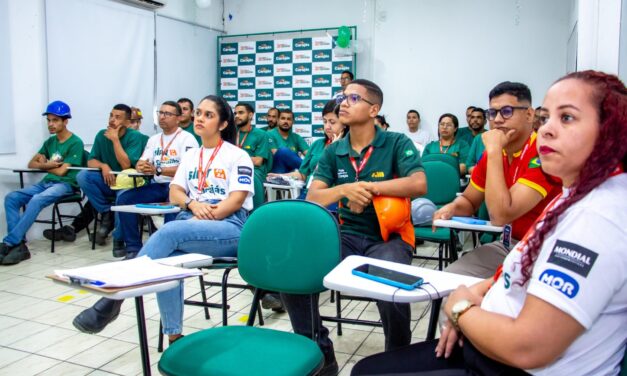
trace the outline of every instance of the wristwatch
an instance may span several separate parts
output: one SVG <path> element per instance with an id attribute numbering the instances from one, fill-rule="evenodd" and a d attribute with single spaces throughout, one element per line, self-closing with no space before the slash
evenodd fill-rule
<path id="1" fill-rule="evenodd" d="M 472 307 L 476 305 L 468 300 L 464 299 L 457 302 L 453 305 L 451 315 L 451 319 L 452 323 L 458 331 L 460 329 L 458 323 L 460 317 Z"/>
<path id="2" fill-rule="evenodd" d="M 186 210 L 188 210 L 188 207 L 191 202 L 195 200 L 189 197 L 185 200 L 184 205 L 185 206 L 181 209 Z"/>
<path id="3" fill-rule="evenodd" d="M 162 169 L 159 165 L 157 168 L 156 166 L 156 171 L 155 175 L 158 176 L 160 176 L 162 173 Z"/>

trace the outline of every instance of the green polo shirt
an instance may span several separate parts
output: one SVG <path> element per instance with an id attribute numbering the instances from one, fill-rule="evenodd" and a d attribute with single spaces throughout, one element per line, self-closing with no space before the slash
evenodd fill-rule
<path id="1" fill-rule="evenodd" d="M 267 133 L 257 128 L 252 128 L 251 132 L 244 132 L 242 131 L 238 132 L 238 138 L 236 141 L 238 146 L 247 152 L 250 157 L 263 157 L 265 160 L 262 166 L 255 166 L 254 168 L 265 174 L 270 170 L 269 166 L 271 166 L 271 158 L 272 154 L 270 150 Z"/>
<path id="2" fill-rule="evenodd" d="M 465 141 L 468 145 L 472 144 L 473 140 L 476 136 L 474 135 L 469 127 L 465 127 L 463 128 L 459 128 L 455 137 L 457 140 L 461 140 Z M 478 135 L 486 131 L 484 128 Z"/>
<path id="3" fill-rule="evenodd" d="M 114 171 L 121 171 L 122 168 L 116 158 L 112 142 L 104 136 L 105 130 L 103 129 L 96 135 L 89 159 L 95 159 L 103 163 L 105 163 Z M 130 161 L 132 169 L 134 168 L 136 163 L 140 158 L 147 143 L 148 137 L 133 129 L 127 128 L 124 136 L 120 138 L 120 142 Z"/>
<path id="4" fill-rule="evenodd" d="M 441 152 L 439 141 L 434 141 L 426 145 L 422 155 L 424 156 L 430 154 L 448 154 L 453 156 L 457 158 L 460 163 L 465 163 L 468 156 L 469 150 L 469 145 L 464 141 L 460 140 L 456 138 L 451 146 L 443 146 Z"/>
<path id="5" fill-rule="evenodd" d="M 314 171 L 318 163 L 318 162 L 324 151 L 326 146 L 326 138 L 321 138 L 323 139 L 316 140 L 311 146 L 307 154 L 303 160 L 298 170 L 301 174 L 305 176 L 306 180 Z"/>
<path id="6" fill-rule="evenodd" d="M 359 176 L 360 181 L 369 181 L 373 182 L 390 180 L 399 177 L 406 177 L 418 171 L 423 171 L 420 155 L 414 144 L 408 137 L 401 133 L 381 131 L 377 126 L 375 136 L 371 144 L 374 148 L 370 157 Z M 356 172 L 351 163 L 349 157 L 353 157 L 358 167 L 370 146 L 366 146 L 360 154 L 353 150 L 350 143 L 350 131 L 346 137 L 328 146 L 323 153 L 318 162 L 317 168 L 314 173 L 314 179 L 321 181 L 330 187 L 356 182 Z M 340 203 L 339 214 L 342 222 L 341 231 L 346 233 L 365 236 L 376 241 L 382 241 L 379 224 L 373 204 L 366 207 L 362 213 L 358 214 L 353 213 L 346 207 L 348 200 L 344 197 Z"/>
<path id="7" fill-rule="evenodd" d="M 50 161 L 56 161 L 66 163 L 76 167 L 83 166 L 84 162 L 83 159 L 84 145 L 82 140 L 77 135 L 73 134 L 66 140 L 61 143 L 55 135 L 48 138 L 37 153 L 44 155 Z M 65 176 L 60 176 L 49 173 L 41 180 L 44 182 L 60 182 L 67 183 L 73 186 L 78 187 L 76 180 L 77 170 L 68 170 Z"/>
<path id="8" fill-rule="evenodd" d="M 200 146 L 202 146 L 202 141 L 201 137 L 196 134 L 194 129 L 194 125 L 193 122 L 189 122 L 191 123 L 185 128 L 181 127 L 180 128 L 189 133 L 192 134 L 197 141 Z"/>
<path id="9" fill-rule="evenodd" d="M 475 137 L 470 148 L 466 162 L 466 166 L 468 169 L 476 165 L 485 150 L 485 146 L 483 142 L 481 137 Z"/>
<path id="10" fill-rule="evenodd" d="M 271 130 L 276 128 L 276 126 L 273 128 L 268 127 L 270 126 L 264 126 L 266 127 L 258 128 L 264 131 L 271 131 Z"/>
<path id="11" fill-rule="evenodd" d="M 308 145 L 302 137 L 291 130 L 287 138 L 285 140 L 279 132 L 278 125 L 277 127 L 267 132 L 268 137 L 269 135 L 270 149 L 272 150 L 277 149 L 281 147 L 285 147 L 297 153 L 303 153 L 310 149 Z"/>

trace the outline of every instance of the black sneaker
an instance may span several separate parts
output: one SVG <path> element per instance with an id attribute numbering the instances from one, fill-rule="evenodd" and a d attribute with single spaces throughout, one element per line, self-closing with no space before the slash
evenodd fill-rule
<path id="1" fill-rule="evenodd" d="M 76 233 L 73 227 L 69 226 L 70 225 L 66 225 L 62 227 L 60 231 L 62 235 L 62 239 L 65 241 L 70 242 L 74 242 L 76 239 Z"/>
<path id="2" fill-rule="evenodd" d="M 323 368 L 318 372 L 317 376 L 336 376 L 339 371 L 339 367 L 335 357 L 333 346 L 325 352 L 323 350 L 324 357 L 325 359 Z"/>
<path id="3" fill-rule="evenodd" d="M 112 252 L 114 257 L 118 258 L 121 257 L 125 257 L 127 254 L 125 243 L 123 240 L 118 240 L 114 239 L 113 242 L 113 247 Z"/>
<path id="4" fill-rule="evenodd" d="M 0 263 L 1 263 L 4 257 L 8 254 L 11 247 L 7 244 L 3 242 L 1 243 L 0 244 Z"/>
<path id="5" fill-rule="evenodd" d="M 73 325 L 79 330 L 84 333 L 93 334 L 98 333 L 104 329 L 108 324 L 115 320 L 119 316 L 120 310 L 123 300 L 114 300 L 106 298 L 102 298 L 91 307 L 83 311 L 73 319 Z"/>
<path id="6" fill-rule="evenodd" d="M 53 233 L 52 229 L 47 229 L 43 231 L 43 235 L 46 239 L 51 240 L 53 239 Z M 57 229 L 54 233 L 54 239 L 55 241 L 59 241 L 63 239 L 63 235 L 61 231 L 62 230 Z"/>
<path id="7" fill-rule="evenodd" d="M 13 247 L 9 250 L 7 255 L 3 257 L 2 262 L 3 265 L 14 265 L 19 263 L 25 260 L 30 259 L 31 255 L 25 243 L 22 242 L 18 245 Z"/>
<path id="8" fill-rule="evenodd" d="M 283 311 L 283 305 L 279 295 L 271 293 L 268 293 L 262 298 L 261 302 L 262 308 L 267 309 L 269 309 Z"/>

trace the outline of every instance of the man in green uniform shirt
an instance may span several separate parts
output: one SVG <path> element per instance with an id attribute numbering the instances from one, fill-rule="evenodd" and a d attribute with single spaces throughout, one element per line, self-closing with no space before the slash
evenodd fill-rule
<path id="1" fill-rule="evenodd" d="M 76 171 L 68 170 L 69 166 L 81 166 L 83 161 L 83 152 L 84 148 L 82 140 L 67 129 L 68 122 L 71 117 L 70 107 L 65 103 L 58 100 L 49 104 L 46 110 L 42 115 L 47 117 L 48 130 L 53 136 L 49 137 L 28 164 L 28 168 L 46 170 L 48 173 L 38 184 L 9 193 L 4 199 L 7 228 L 7 234 L 0 245 L 0 260 L 2 264 L 9 265 L 16 264 L 31 257 L 24 241 L 26 233 L 34 222 L 41 210 L 57 201 L 63 197 L 77 191 Z M 24 205 L 25 209 L 24 214 L 19 213 Z"/>
<path id="2" fill-rule="evenodd" d="M 280 112 L 278 126 L 267 133 L 269 138 L 271 152 L 273 153 L 272 172 L 277 173 L 284 173 L 293 171 L 299 167 L 302 162 L 302 157 L 307 153 L 309 146 L 301 136 L 292 131 L 294 116 L 291 110 L 287 109 Z"/>
<path id="3" fill-rule="evenodd" d="M 181 108 L 181 114 L 179 117 L 179 127 L 194 136 L 199 145 L 202 145 L 202 141 L 200 137 L 195 133 L 193 121 L 193 116 L 194 106 L 191 100 L 187 98 L 180 98 L 177 102 Z"/>
<path id="4" fill-rule="evenodd" d="M 115 171 L 121 171 L 129 168 L 133 168 L 140 157 L 147 142 L 147 137 L 135 130 L 128 128 L 131 116 L 131 108 L 124 104 L 117 104 L 113 108 L 109 116 L 108 128 L 97 132 L 88 162 L 88 167 L 98 168 L 102 171 L 82 171 L 76 176 L 79 185 L 97 212 L 103 214 L 102 224 L 95 235 L 97 243 L 104 246 L 108 234 L 110 233 L 114 226 L 113 214 L 110 210 L 112 203 L 111 199 L 116 197 L 116 192 L 109 187 L 115 185 L 116 176 L 110 172 Z"/>
<path id="5" fill-rule="evenodd" d="M 272 130 L 272 129 L 276 128 L 279 116 L 279 111 L 277 108 L 273 107 L 267 111 L 266 118 L 267 125 L 266 127 L 262 127 L 261 130 L 268 131 Z"/>
<path id="6" fill-rule="evenodd" d="M 481 136 L 481 133 L 485 132 L 485 128 L 484 130 L 476 135 L 480 137 L 474 137 L 470 145 L 470 149 L 466 161 L 466 166 L 469 175 L 472 171 L 479 160 L 485 149 L 485 147 Z M 486 121 L 485 110 L 479 107 L 475 107 L 471 114 L 471 121 L 482 123 L 484 128 Z"/>
<path id="7" fill-rule="evenodd" d="M 467 117 L 468 127 L 460 128 L 456 136 L 457 139 L 465 141 L 470 147 L 475 137 L 486 131 L 485 128 L 486 122 L 485 113 L 483 109 L 479 107 L 471 106 L 467 110 Z"/>
<path id="8" fill-rule="evenodd" d="M 386 242 L 381 235 L 379 222 L 372 201 L 376 195 L 411 198 L 421 196 L 426 192 L 426 179 L 418 152 L 412 141 L 405 134 L 383 131 L 374 125 L 374 119 L 382 106 L 383 94 L 377 85 L 367 80 L 357 79 L 348 84 L 343 95 L 336 98 L 340 106 L 339 121 L 351 129 L 346 137 L 328 146 L 319 161 L 306 199 L 324 206 L 340 201 L 339 215 L 341 221 L 342 259 L 351 255 L 359 255 L 407 264 L 411 264 L 413 247 L 397 234 L 392 234 Z M 377 305 L 382 319 L 386 350 L 408 345 L 411 339 L 409 305 L 378 301 Z M 309 296 L 282 294 L 283 301 L 288 311 L 295 332 L 310 337 L 312 327 Z M 328 330 L 319 322 L 320 331 L 318 343 L 325 356 L 325 366 L 320 374 L 332 374 L 337 368 Z"/>
<path id="9" fill-rule="evenodd" d="M 264 203 L 264 188 L 263 184 L 272 162 L 272 156 L 269 146 L 267 133 L 259 129 L 252 127 L 252 121 L 254 114 L 254 110 L 248 103 L 238 103 L 234 109 L 234 118 L 237 129 L 237 139 L 236 137 L 237 146 L 246 151 L 252 159 L 254 166 L 254 189 L 253 204 L 255 208 Z"/>

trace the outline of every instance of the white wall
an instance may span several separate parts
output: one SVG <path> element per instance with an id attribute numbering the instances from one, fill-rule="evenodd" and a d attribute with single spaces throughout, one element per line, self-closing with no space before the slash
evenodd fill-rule
<path id="1" fill-rule="evenodd" d="M 16 153 L 0 155 L 0 167 L 18 168 L 25 166 L 48 136 L 46 125 L 41 114 L 49 101 L 48 97 L 44 0 L 1 0 L 8 10 L 9 51 L 0 51 L 4 60 L 7 55 L 10 60 L 11 75 L 9 84 L 12 90 L 13 126 L 15 133 Z M 159 12 L 164 15 L 218 29 L 222 29 L 222 0 L 214 0 L 210 8 L 198 11 L 193 0 L 169 0 L 168 5 Z M 7 193 L 20 187 L 18 176 L 10 171 L 0 170 L 0 196 L 3 202 Z M 6 225 L 4 205 L 0 205 L 0 237 L 6 235 Z M 42 226 L 35 225 L 29 233 L 29 238 L 41 238 Z M 27 184 L 37 182 L 43 176 L 34 174 L 28 177 Z M 43 215 L 49 216 L 49 209 Z"/>
<path id="2" fill-rule="evenodd" d="M 621 0 L 579 0 L 578 15 L 578 33 L 577 70 L 594 69 L 603 71 L 609 73 L 617 74 L 619 65 L 620 28 L 621 16 Z"/>

